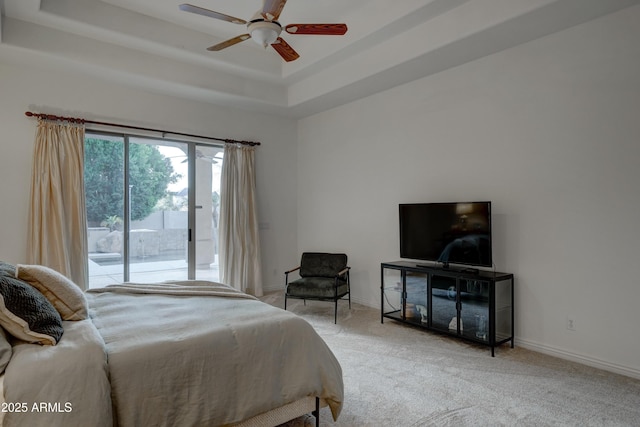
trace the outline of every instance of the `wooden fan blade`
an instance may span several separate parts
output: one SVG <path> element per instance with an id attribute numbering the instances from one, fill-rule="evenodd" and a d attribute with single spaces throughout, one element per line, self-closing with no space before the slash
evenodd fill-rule
<path id="1" fill-rule="evenodd" d="M 201 15 L 218 19 L 229 22 L 243 25 L 247 23 L 245 20 L 210 10 L 189 4 L 182 4 L 178 6 L 180 10 Z"/>
<path id="2" fill-rule="evenodd" d="M 264 2 L 262 14 L 264 18 L 271 21 L 278 19 L 285 5 L 287 0 L 265 0 Z"/>
<path id="3" fill-rule="evenodd" d="M 295 60 L 299 58 L 299 54 L 282 38 L 278 37 L 275 43 L 271 45 L 280 55 L 285 61 L 290 62 Z"/>
<path id="4" fill-rule="evenodd" d="M 318 35 L 344 35 L 348 29 L 346 24 L 290 24 L 285 27 L 286 31 L 291 34 Z"/>
<path id="5" fill-rule="evenodd" d="M 251 34 L 243 34 L 217 44 L 209 47 L 206 49 L 209 51 L 219 51 L 226 48 L 251 38 Z"/>

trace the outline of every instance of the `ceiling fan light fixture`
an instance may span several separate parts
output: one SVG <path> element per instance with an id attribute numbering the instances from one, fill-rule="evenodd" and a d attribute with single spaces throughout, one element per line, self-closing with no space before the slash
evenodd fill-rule
<path id="1" fill-rule="evenodd" d="M 274 22 L 258 21 L 259 22 L 254 22 L 249 25 L 249 30 L 251 34 L 252 39 L 265 48 L 274 43 L 275 43 L 280 34 L 282 29 L 280 25 Z"/>

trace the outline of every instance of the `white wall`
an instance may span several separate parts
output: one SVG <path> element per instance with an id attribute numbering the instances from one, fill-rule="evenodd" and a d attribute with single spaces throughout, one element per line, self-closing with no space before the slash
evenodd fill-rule
<path id="1" fill-rule="evenodd" d="M 516 274 L 516 344 L 640 377 L 640 278 L 638 274 L 640 191 L 640 56 L 637 45 L 640 38 L 640 6 L 543 38 L 299 121 L 298 175 L 298 250 L 336 250 L 348 252 L 352 269 L 352 299 L 379 308 L 380 262 L 399 259 L 397 204 L 405 202 L 492 200 L 495 269 Z M 575 332 L 566 329 L 568 315 L 575 320 Z"/>
<path id="2" fill-rule="evenodd" d="M 263 225 L 261 236 L 263 275 L 263 286 L 267 289 L 282 288 L 283 274 L 297 258 L 295 234 L 296 222 L 295 181 L 284 170 L 295 171 L 296 151 L 296 121 L 246 112 L 152 94 L 80 74 L 74 75 L 54 69 L 46 69 L 32 65 L 30 60 L 23 62 L 4 62 L 0 59 L 0 178 L 2 182 L 0 186 L 0 259 L 13 263 L 26 262 L 27 215 L 31 178 L 31 167 L 36 120 L 25 117 L 25 111 L 44 112 L 218 137 L 262 142 L 256 155 L 259 220 Z"/>

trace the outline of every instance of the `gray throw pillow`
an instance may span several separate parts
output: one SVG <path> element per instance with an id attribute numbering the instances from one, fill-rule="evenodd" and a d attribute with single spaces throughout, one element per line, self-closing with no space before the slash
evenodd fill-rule
<path id="1" fill-rule="evenodd" d="M 15 266 L 11 264 L 7 263 L 3 261 L 0 261 L 0 276 L 4 276 L 15 277 Z"/>
<path id="2" fill-rule="evenodd" d="M 27 283 L 15 278 L 0 275 L 0 325 L 11 335 L 26 342 L 47 345 L 57 345 L 63 333 L 62 321 L 59 313 L 43 294 Z"/>

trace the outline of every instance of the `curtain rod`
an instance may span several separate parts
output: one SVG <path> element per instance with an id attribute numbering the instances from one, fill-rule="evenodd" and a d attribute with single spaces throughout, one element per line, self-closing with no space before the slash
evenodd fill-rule
<path id="1" fill-rule="evenodd" d="M 167 134 L 213 140 L 231 144 L 237 144 L 253 146 L 258 146 L 262 144 L 260 142 L 246 141 L 241 141 L 230 139 L 224 139 L 193 134 L 182 133 L 156 129 L 113 123 L 96 121 L 79 118 L 67 117 L 30 112 L 28 111 L 24 114 L 29 117 L 34 117 L 42 119 L 58 121 L 67 121 L 73 123 L 79 123 L 83 124 L 86 123 L 114 127 L 126 128 L 147 131 L 162 133 L 163 135 Z"/>

